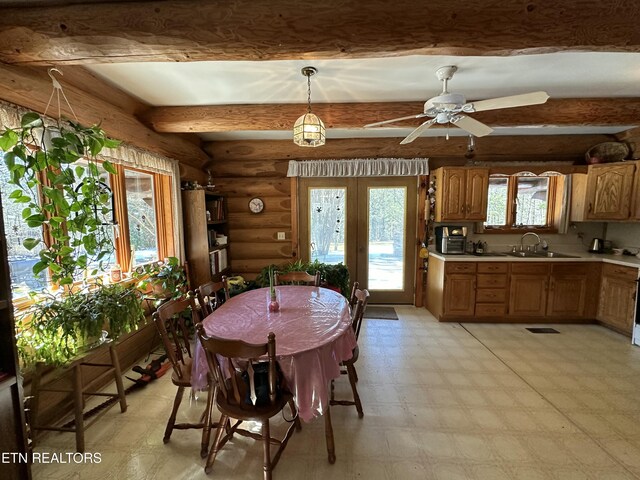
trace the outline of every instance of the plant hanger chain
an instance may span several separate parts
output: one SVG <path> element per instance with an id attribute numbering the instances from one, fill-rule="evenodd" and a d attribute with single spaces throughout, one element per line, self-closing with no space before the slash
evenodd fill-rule
<path id="1" fill-rule="evenodd" d="M 58 111 L 57 120 L 59 124 L 61 117 L 61 107 L 60 94 L 63 98 L 74 117 L 76 122 L 80 123 L 63 90 L 62 86 L 59 82 L 54 76 L 54 72 L 60 74 L 62 77 L 63 73 L 59 69 L 55 68 L 48 68 L 48 74 L 52 81 L 52 91 L 48 102 L 43 114 L 43 116 L 46 116 L 49 107 L 53 98 L 54 94 L 56 94 Z"/>

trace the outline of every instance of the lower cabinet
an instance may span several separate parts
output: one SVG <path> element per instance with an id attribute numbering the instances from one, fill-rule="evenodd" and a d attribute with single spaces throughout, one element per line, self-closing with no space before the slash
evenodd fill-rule
<path id="1" fill-rule="evenodd" d="M 591 262 L 478 262 L 444 261 L 434 258 L 429 263 L 427 286 L 427 307 L 439 321 L 453 321 L 546 322 L 559 322 L 597 319 L 601 323 L 627 335 L 632 334 L 638 273 L 638 268 Z"/>
<path id="2" fill-rule="evenodd" d="M 475 311 L 476 285 L 476 263 L 470 262 L 459 263 L 447 262 L 445 266 L 444 297 L 443 316 L 473 316 Z"/>
<path id="3" fill-rule="evenodd" d="M 631 335 L 633 324 L 638 273 L 638 269 L 629 267 L 605 264 L 602 271 L 602 280 L 600 292 L 600 301 L 597 315 L 597 319 L 604 324 L 624 334 Z"/>
<path id="4" fill-rule="evenodd" d="M 509 304 L 509 315 L 523 317 L 543 317 L 546 312 L 548 283 L 550 265 L 547 263 L 521 263 L 523 264 L 512 263 L 511 270 Z"/>

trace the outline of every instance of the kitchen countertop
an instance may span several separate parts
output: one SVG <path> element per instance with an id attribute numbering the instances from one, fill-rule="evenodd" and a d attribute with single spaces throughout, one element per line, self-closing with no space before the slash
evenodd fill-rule
<path id="1" fill-rule="evenodd" d="M 466 254 L 459 255 L 443 254 L 429 250 L 429 255 L 444 261 L 467 262 L 561 262 L 565 263 L 586 262 L 601 262 L 636 268 L 640 268 L 640 259 L 634 256 L 617 255 L 607 254 L 595 254 L 583 252 L 557 252 L 577 256 L 573 258 L 545 257 L 516 257 L 509 255 L 492 256 L 491 252 L 482 255 Z"/>

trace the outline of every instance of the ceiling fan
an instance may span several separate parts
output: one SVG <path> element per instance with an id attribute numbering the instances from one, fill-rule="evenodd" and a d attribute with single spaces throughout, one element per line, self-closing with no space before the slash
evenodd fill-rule
<path id="1" fill-rule="evenodd" d="M 447 91 L 448 82 L 457 70 L 457 66 L 443 66 L 436 71 L 436 76 L 443 84 L 443 90 L 439 95 L 430 99 L 425 102 L 423 113 L 364 125 L 364 128 L 375 127 L 404 120 L 429 117 L 430 119 L 422 123 L 405 138 L 399 144 L 406 144 L 412 142 L 425 130 L 436 124 L 451 124 L 477 137 L 481 137 L 490 134 L 493 129 L 465 114 L 475 112 L 540 104 L 545 103 L 549 97 L 546 92 L 540 91 L 517 95 L 496 98 L 467 103 L 464 95 L 457 93 L 451 93 Z"/>

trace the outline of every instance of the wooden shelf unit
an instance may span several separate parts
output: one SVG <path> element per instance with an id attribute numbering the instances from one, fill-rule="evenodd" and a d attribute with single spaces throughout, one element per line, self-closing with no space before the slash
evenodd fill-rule
<path id="1" fill-rule="evenodd" d="M 230 273 L 230 262 L 228 237 L 227 206 L 226 197 L 218 193 L 202 190 L 184 190 L 182 193 L 186 259 L 188 263 L 191 288 L 195 288 L 211 280 L 219 280 L 222 276 Z M 218 244 L 221 240 L 220 235 L 227 241 L 222 245 Z"/>

